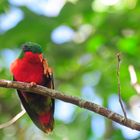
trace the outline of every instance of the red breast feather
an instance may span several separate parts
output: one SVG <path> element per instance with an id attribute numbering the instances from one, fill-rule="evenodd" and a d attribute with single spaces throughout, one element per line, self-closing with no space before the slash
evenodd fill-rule
<path id="1" fill-rule="evenodd" d="M 43 64 L 41 62 L 40 58 L 38 54 L 34 54 L 31 52 L 26 52 L 24 57 L 20 59 L 16 59 L 12 64 L 11 67 L 11 72 L 13 73 L 15 80 L 25 82 L 34 82 L 38 84 L 41 84 L 43 81 Z"/>

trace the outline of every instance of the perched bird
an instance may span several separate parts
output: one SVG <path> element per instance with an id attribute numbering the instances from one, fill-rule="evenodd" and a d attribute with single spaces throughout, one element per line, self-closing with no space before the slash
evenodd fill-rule
<path id="1" fill-rule="evenodd" d="M 37 84 L 48 87 L 49 88 L 54 89 L 53 76 L 52 70 L 48 65 L 47 60 L 43 58 L 42 50 L 39 44 L 29 42 L 22 45 L 22 51 L 19 57 L 11 64 L 10 69 L 13 75 L 13 79 L 16 81 L 26 82 L 30 83 L 31 86 L 35 86 Z M 26 111 L 32 120 L 36 125 L 39 128 L 46 133 L 50 132 L 53 130 L 54 118 L 53 119 L 54 111 L 54 99 L 53 99 L 49 97 L 42 96 L 38 94 L 31 93 L 27 93 L 23 91 L 17 90 L 18 94 L 19 97 Z"/>

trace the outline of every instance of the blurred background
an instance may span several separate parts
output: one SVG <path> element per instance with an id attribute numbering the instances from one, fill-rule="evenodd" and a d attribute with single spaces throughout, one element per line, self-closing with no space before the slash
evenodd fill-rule
<path id="1" fill-rule="evenodd" d="M 12 80 L 12 75 L 10 74 L 9 67 L 12 61 L 19 56 L 21 50 L 20 45 L 28 41 L 39 43 L 43 47 L 44 55 L 48 60 L 51 67 L 53 66 L 55 82 L 55 89 L 67 93 L 65 94 L 76 96 L 93 102 L 106 107 L 118 113 L 123 114 L 118 101 L 117 88 L 116 66 L 117 62 L 116 54 L 121 51 L 122 57 L 120 73 L 121 87 L 121 92 L 124 103 L 125 104 L 128 117 L 136 121 L 140 121 L 140 102 L 139 97 L 130 84 L 130 78 L 128 70 L 128 67 L 131 63 L 135 68 L 139 79 L 140 77 L 140 38 L 140 1 L 136 0 L 0 0 L 0 79 L 5 79 Z M 25 115 L 14 124 L 4 129 L 0 130 L 0 139 L 3 140 L 72 140 L 132 140 L 140 139 L 140 133 L 110 121 L 99 115 L 94 113 L 67 103 L 57 100 L 55 107 L 55 128 L 52 134 L 47 135 L 42 132 L 35 126 L 27 115 Z M 0 123 L 6 122 L 9 120 L 21 110 L 20 103 L 15 90 L 0 88 Z"/>

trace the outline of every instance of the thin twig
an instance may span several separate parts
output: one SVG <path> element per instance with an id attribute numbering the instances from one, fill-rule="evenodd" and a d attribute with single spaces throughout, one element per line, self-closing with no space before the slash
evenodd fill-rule
<path id="1" fill-rule="evenodd" d="M 117 53 L 117 61 L 118 59 L 117 68 L 117 73 L 118 87 L 118 95 L 120 104 L 124 115 L 125 119 L 127 119 L 127 115 L 122 102 L 121 94 L 120 81 L 120 64 L 121 60 L 120 53 Z"/>
<path id="2" fill-rule="evenodd" d="M 72 103 L 74 105 L 76 105 L 82 108 L 84 108 L 97 113 L 103 116 L 120 124 L 130 128 L 133 129 L 140 131 L 140 123 L 137 122 L 133 120 L 129 119 L 125 119 L 124 116 L 121 115 L 109 110 L 109 109 L 103 107 L 97 104 L 75 97 L 71 96 L 69 96 L 61 92 L 51 89 L 38 85 L 35 87 L 31 87 L 29 83 L 18 82 L 16 81 L 0 80 L 0 87 L 11 88 L 12 88 L 28 92 L 27 94 L 34 93 L 34 94 L 38 94 L 44 96 L 50 96 L 52 98 L 61 100 L 65 102 Z"/>
<path id="3" fill-rule="evenodd" d="M 20 112 L 14 117 L 9 121 L 5 123 L 1 124 L 0 125 L 0 129 L 6 128 L 7 127 L 13 124 L 14 123 L 26 113 L 26 111 L 24 109 Z"/>

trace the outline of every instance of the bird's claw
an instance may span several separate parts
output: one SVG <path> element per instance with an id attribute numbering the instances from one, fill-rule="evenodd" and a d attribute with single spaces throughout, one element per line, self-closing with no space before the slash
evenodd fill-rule
<path id="1" fill-rule="evenodd" d="M 30 85 L 30 87 L 36 87 L 38 85 L 34 82 L 31 82 Z"/>

